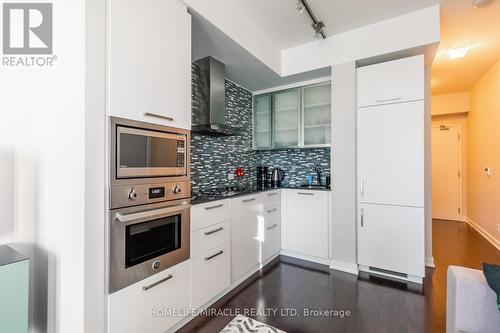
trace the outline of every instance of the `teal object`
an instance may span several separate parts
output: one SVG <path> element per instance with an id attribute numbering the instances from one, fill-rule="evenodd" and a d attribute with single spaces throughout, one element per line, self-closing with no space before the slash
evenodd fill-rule
<path id="1" fill-rule="evenodd" d="M 19 333 L 26 333 L 28 330 L 28 310 L 29 288 L 29 259 L 7 246 L 4 245 L 0 247 L 0 332 Z"/>

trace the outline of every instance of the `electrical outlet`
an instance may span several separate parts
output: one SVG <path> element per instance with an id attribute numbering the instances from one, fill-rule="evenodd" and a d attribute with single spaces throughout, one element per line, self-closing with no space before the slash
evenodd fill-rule
<path id="1" fill-rule="evenodd" d="M 229 173 L 231 174 L 228 174 L 228 180 L 234 180 L 235 176 L 233 173 Z"/>

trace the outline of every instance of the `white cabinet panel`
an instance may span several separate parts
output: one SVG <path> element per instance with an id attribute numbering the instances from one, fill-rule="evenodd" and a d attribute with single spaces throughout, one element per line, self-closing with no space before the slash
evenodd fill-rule
<path id="1" fill-rule="evenodd" d="M 358 264 L 411 275 L 423 277 L 424 273 L 424 209 L 420 208 L 366 204 L 358 204 Z"/>
<path id="2" fill-rule="evenodd" d="M 254 267 L 259 264 L 260 260 L 261 239 L 263 234 L 264 227 L 264 223 L 262 215 L 262 200 L 260 195 L 258 194 L 231 199 L 231 280 L 235 281 Z"/>
<path id="3" fill-rule="evenodd" d="M 230 286 L 230 263 L 229 242 L 220 246 L 212 249 L 192 259 L 191 284 L 191 306 L 194 308 L 199 308 L 207 302 Z"/>
<path id="4" fill-rule="evenodd" d="M 303 134 L 304 146 L 309 146 L 329 144 L 331 141 L 331 83 L 326 84 L 322 83 L 322 84 L 305 87 L 303 89 Z"/>
<path id="5" fill-rule="evenodd" d="M 264 208 L 273 207 L 281 204 L 281 194 L 280 190 L 274 190 L 272 191 L 267 191 L 262 194 Z"/>
<path id="6" fill-rule="evenodd" d="M 358 108 L 358 201 L 363 202 L 424 207 L 424 101 L 419 101 L 404 103 L 394 104 L 365 108 Z"/>
<path id="7" fill-rule="evenodd" d="M 281 229 L 280 220 L 273 220 L 275 221 L 266 222 L 265 224 L 264 237 L 262 245 L 262 263 L 269 259 L 280 251 L 281 247 Z"/>
<path id="8" fill-rule="evenodd" d="M 194 257 L 213 248 L 229 242 L 230 238 L 229 221 L 217 224 L 201 229 L 191 232 L 191 237 L 190 241 L 191 249 L 191 257 Z"/>
<path id="9" fill-rule="evenodd" d="M 196 230 L 210 226 L 214 224 L 229 220 L 230 216 L 230 203 L 229 199 L 225 199 L 227 200 L 222 200 L 210 202 L 202 204 L 193 205 L 191 209 L 191 231 Z"/>
<path id="10" fill-rule="evenodd" d="M 187 12 L 187 7 L 178 0 L 167 1 L 159 0 L 110 0 L 108 15 L 108 74 L 109 114 L 115 116 L 160 124 L 175 127 L 190 129 L 191 125 L 191 17 Z M 146 112 L 156 114 L 162 117 L 145 116 Z"/>
<path id="11" fill-rule="evenodd" d="M 357 106 L 361 107 L 418 100 L 424 100 L 424 55 L 416 56 L 392 61 L 359 68 L 357 71 Z"/>
<path id="12" fill-rule="evenodd" d="M 256 149 L 271 148 L 272 144 L 271 138 L 272 130 L 271 114 L 272 110 L 272 105 L 271 101 L 272 97 L 270 93 L 261 95 L 255 96 L 254 101 L 254 144 Z"/>
<path id="13" fill-rule="evenodd" d="M 189 309 L 190 271 L 190 262 L 186 261 L 173 267 L 111 294 L 108 299 L 109 314 L 108 323 L 108 329 L 109 333 L 135 333 L 139 332 L 158 333 L 162 333 L 182 319 L 180 316 L 170 316 L 166 315 L 165 310 L 172 309 L 180 311 Z M 149 286 L 161 282 L 145 291 L 143 287 Z M 158 309 L 158 317 L 152 314 Z"/>
<path id="14" fill-rule="evenodd" d="M 324 258 L 328 258 L 328 193 L 324 191 L 296 190 L 286 190 L 286 240 L 285 249 L 297 253 Z"/>

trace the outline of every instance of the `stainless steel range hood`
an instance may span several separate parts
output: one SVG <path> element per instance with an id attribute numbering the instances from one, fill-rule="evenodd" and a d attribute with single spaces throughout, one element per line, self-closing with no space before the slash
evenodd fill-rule
<path id="1" fill-rule="evenodd" d="M 195 61 L 195 75 L 193 89 L 193 95 L 194 102 L 192 108 L 192 132 L 197 133 L 216 136 L 243 135 L 243 129 L 231 126 L 226 123 L 225 93 L 225 65 L 212 57 L 207 57 L 202 59 Z"/>

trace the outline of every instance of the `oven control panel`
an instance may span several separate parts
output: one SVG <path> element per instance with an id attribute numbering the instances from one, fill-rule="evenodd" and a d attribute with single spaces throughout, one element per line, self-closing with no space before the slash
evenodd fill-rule
<path id="1" fill-rule="evenodd" d="M 111 209 L 127 207 L 172 200 L 185 199 L 190 197 L 190 183 L 187 181 L 182 181 L 178 182 L 172 182 L 153 184 L 118 185 L 112 185 L 110 194 L 111 200 Z"/>

